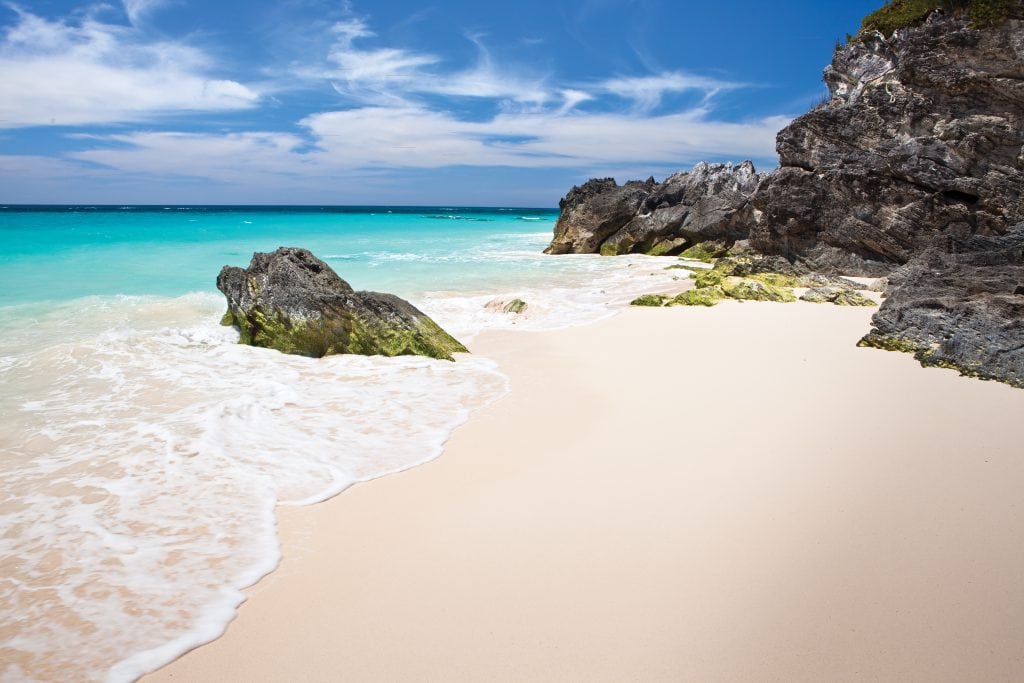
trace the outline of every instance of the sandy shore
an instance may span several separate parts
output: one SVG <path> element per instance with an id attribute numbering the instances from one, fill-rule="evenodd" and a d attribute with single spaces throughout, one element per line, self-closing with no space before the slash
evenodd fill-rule
<path id="1" fill-rule="evenodd" d="M 486 334 L 473 345 L 474 352 L 495 358 L 512 381 L 513 392 L 457 430 L 440 459 L 408 472 L 363 484 L 322 505 L 279 511 L 285 559 L 279 569 L 256 586 L 225 635 L 151 676 L 147 681 L 535 681 L 982 681 L 1021 680 L 1024 659 L 1024 391 L 919 366 L 910 356 L 854 347 L 873 311 L 827 306 L 728 302 L 712 309 L 635 309 L 594 325 L 555 332 Z"/>

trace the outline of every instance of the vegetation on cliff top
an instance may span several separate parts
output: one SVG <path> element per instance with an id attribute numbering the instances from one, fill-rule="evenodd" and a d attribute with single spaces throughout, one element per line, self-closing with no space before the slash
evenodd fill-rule
<path id="1" fill-rule="evenodd" d="M 876 30 L 887 36 L 891 35 L 894 31 L 914 24 L 924 20 L 932 10 L 941 9 L 951 13 L 966 14 L 976 28 L 984 28 L 1000 24 L 1008 18 L 1010 11 L 1017 0 L 887 0 L 885 5 L 867 16 L 862 20 L 861 33 Z"/>

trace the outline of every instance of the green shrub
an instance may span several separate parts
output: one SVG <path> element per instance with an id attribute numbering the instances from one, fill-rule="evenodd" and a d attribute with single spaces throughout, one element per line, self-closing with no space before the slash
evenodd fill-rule
<path id="1" fill-rule="evenodd" d="M 923 21 L 933 10 L 938 9 L 959 14 L 966 13 L 975 28 L 985 28 L 1000 24 L 1008 18 L 1015 0 L 887 0 L 887 4 L 863 18 L 861 32 L 877 30 L 887 37 L 897 30 Z"/>

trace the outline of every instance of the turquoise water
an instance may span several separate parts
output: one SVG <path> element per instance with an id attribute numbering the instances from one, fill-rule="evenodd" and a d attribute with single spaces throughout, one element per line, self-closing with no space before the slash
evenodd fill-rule
<path id="1" fill-rule="evenodd" d="M 511 387 L 493 360 L 462 354 L 455 363 L 430 359 L 344 356 L 310 359 L 239 345 L 237 331 L 219 324 L 225 302 L 213 284 L 222 265 L 247 265 L 252 253 L 284 246 L 308 247 L 357 288 L 389 291 L 408 298 L 471 348 L 475 335 L 488 330 L 537 330 L 590 322 L 620 310 L 635 295 L 668 285 L 680 272 L 651 257 L 544 256 L 557 213 L 541 209 L 212 207 L 0 209 L 0 515 L 5 527 L 0 539 L 0 680 L 130 680 L 221 634 L 248 587 L 276 566 L 279 556 L 274 507 L 315 503 L 363 481 L 412 467 L 438 456 L 447 437 L 473 410 L 503 396 Z M 502 305 L 513 297 L 529 304 L 523 314 L 505 313 Z"/>
<path id="2" fill-rule="evenodd" d="M 8 305 L 91 295 L 178 295 L 193 291 L 216 291 L 212 283 L 223 264 L 245 265 L 254 251 L 271 251 L 280 246 L 303 246 L 326 260 L 357 289 L 385 290 L 408 296 L 439 286 L 464 290 L 485 288 L 501 275 L 516 279 L 499 257 L 512 251 L 543 246 L 549 238 L 558 211 L 541 209 L 430 207 L 305 208 L 299 207 L 110 207 L 100 208 L 62 207 L 56 210 L 0 210 L 0 288 Z M 473 268 L 463 266 L 475 260 Z"/>

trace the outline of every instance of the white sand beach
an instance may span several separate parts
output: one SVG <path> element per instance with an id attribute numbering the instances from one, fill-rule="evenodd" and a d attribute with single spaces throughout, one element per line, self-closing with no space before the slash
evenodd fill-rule
<path id="1" fill-rule="evenodd" d="M 254 587 L 224 636 L 144 679 L 148 681 L 1018 681 L 1024 668 L 1024 496 L 1024 391 L 919 366 L 910 356 L 854 346 L 875 310 L 812 304 L 725 303 L 714 308 L 632 309 L 593 325 L 549 332 L 485 333 L 471 346 L 474 353 L 496 359 L 511 381 L 512 392 L 456 430 L 439 460 L 355 487 L 320 506 L 278 509 L 284 559 L 279 568 Z"/>

